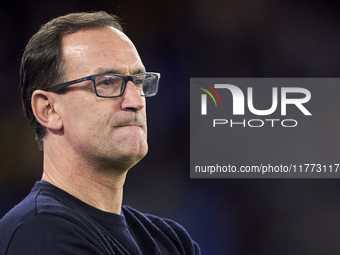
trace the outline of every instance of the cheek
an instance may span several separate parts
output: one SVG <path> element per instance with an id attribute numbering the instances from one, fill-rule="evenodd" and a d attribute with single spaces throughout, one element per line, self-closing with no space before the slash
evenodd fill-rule
<path id="1" fill-rule="evenodd" d="M 93 129 L 97 125 L 99 125 L 100 120 L 103 119 L 103 113 L 97 108 L 95 103 L 90 101 L 85 97 L 70 97 L 64 102 L 65 107 L 62 113 L 63 122 L 64 124 L 64 128 L 65 132 L 80 133 L 84 132 L 88 132 Z"/>

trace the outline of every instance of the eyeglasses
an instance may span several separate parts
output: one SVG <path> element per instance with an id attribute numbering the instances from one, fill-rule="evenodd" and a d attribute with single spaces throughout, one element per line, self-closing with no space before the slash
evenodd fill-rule
<path id="1" fill-rule="evenodd" d="M 158 86 L 160 77 L 160 73 L 147 72 L 129 76 L 118 74 L 101 74 L 88 76 L 56 85 L 50 87 L 45 90 L 50 91 L 56 92 L 61 90 L 71 85 L 85 81 L 92 80 L 94 85 L 95 92 L 98 97 L 110 98 L 117 97 L 123 95 L 127 82 L 130 81 L 134 84 L 137 90 L 141 96 L 148 97 L 155 96 L 158 91 Z"/>

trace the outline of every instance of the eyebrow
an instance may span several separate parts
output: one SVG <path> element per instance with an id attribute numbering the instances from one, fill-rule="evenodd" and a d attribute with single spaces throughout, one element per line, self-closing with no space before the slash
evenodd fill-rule
<path id="1" fill-rule="evenodd" d="M 94 74 L 102 74 L 106 73 L 119 74 L 123 74 L 122 70 L 116 69 L 109 69 L 99 68 L 94 71 Z M 132 69 L 132 71 L 131 75 L 142 73 L 146 72 L 146 71 L 145 67 L 138 67 L 140 68 Z"/>

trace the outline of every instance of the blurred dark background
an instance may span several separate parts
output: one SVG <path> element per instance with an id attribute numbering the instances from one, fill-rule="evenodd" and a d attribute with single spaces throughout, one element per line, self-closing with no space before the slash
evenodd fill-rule
<path id="1" fill-rule="evenodd" d="M 0 6 L 0 217 L 27 195 L 36 180 L 40 179 L 42 171 L 42 152 L 38 150 L 33 133 L 22 113 L 19 90 L 19 69 L 22 52 L 29 38 L 39 29 L 40 25 L 57 16 L 76 11 L 104 10 L 120 16 L 126 33 L 135 44 L 148 71 L 160 72 L 162 77 L 158 96 L 147 100 L 150 151 L 146 158 L 129 172 L 126 184 L 124 202 L 142 211 L 174 219 L 186 227 L 193 238 L 200 244 L 203 254 L 229 254 L 233 255 L 250 254 L 340 254 L 340 180 L 334 179 L 319 180 L 313 179 L 189 179 L 189 77 L 340 77 L 340 3 L 333 1 L 309 0 L 210 0 L 135 1 L 129 0 L 108 1 L 68 0 L 4 0 Z M 335 138 L 338 134 L 328 134 Z"/>

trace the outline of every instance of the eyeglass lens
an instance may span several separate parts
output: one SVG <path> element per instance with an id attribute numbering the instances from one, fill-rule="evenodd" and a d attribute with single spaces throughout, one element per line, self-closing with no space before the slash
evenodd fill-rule
<path id="1" fill-rule="evenodd" d="M 121 94 L 123 86 L 122 86 L 125 82 L 124 76 L 112 75 L 107 75 L 99 75 L 95 77 L 96 88 L 98 95 L 103 96 L 117 96 Z M 142 74 L 138 75 L 133 75 L 133 82 L 137 90 L 141 95 L 145 96 L 149 96 L 154 95 L 157 91 L 158 78 L 156 74 Z"/>

